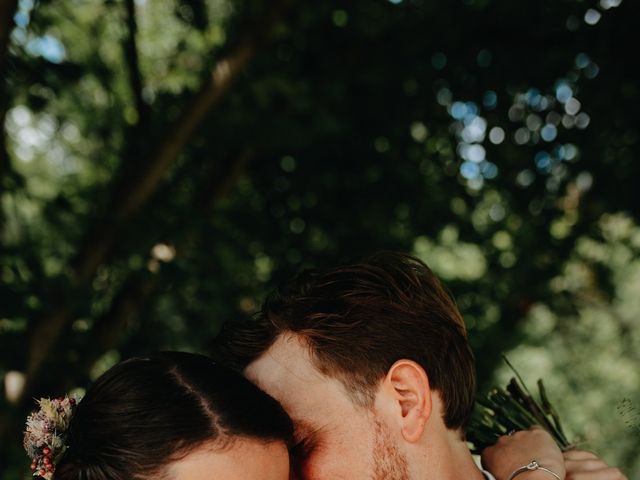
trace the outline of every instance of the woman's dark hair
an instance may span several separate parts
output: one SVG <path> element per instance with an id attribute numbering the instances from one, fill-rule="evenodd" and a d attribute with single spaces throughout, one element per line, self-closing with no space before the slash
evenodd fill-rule
<path id="1" fill-rule="evenodd" d="M 53 480 L 143 480 L 161 477 L 163 467 L 187 454 L 195 448 L 210 442 L 221 448 L 228 447 L 238 436 L 266 442 L 279 441 L 291 443 L 292 427 L 288 416 L 277 402 L 241 376 L 215 363 L 207 357 L 190 353 L 164 352 L 148 356 L 129 359 L 111 368 L 93 384 L 77 407 L 71 422 L 67 439 L 68 448 L 58 463 Z"/>

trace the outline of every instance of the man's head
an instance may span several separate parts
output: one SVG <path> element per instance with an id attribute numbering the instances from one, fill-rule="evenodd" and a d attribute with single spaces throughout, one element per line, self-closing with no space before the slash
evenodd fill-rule
<path id="1" fill-rule="evenodd" d="M 384 252 L 359 263 L 321 271 L 304 272 L 268 298 L 256 320 L 233 330 L 225 342 L 225 355 L 254 382 L 281 402 L 294 421 L 303 459 L 301 473 L 304 478 L 408 478 L 411 468 L 406 458 L 422 451 L 427 443 L 461 430 L 471 414 L 475 389 L 474 361 L 467 340 L 463 321 L 454 302 L 428 267 L 414 257 Z"/>

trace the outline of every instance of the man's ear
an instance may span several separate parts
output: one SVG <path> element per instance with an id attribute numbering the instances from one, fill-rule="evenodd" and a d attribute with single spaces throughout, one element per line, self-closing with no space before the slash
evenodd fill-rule
<path id="1" fill-rule="evenodd" d="M 432 412 L 431 390 L 426 372 L 419 364 L 411 360 L 403 360 L 396 361 L 390 368 L 384 381 L 385 390 L 395 405 L 394 411 L 398 414 L 403 437 L 406 441 L 414 443 L 420 439 L 425 428 L 426 423 Z"/>

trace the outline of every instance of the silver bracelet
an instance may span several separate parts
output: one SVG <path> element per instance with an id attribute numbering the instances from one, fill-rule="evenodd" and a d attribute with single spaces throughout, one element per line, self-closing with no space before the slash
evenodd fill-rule
<path id="1" fill-rule="evenodd" d="M 562 480 L 560 476 L 554 472 L 540 465 L 534 459 L 528 464 L 523 466 L 517 469 L 511 473 L 507 480 L 512 480 L 521 473 L 528 471 L 533 471 L 538 470 L 546 472 L 554 477 L 558 480 Z"/>

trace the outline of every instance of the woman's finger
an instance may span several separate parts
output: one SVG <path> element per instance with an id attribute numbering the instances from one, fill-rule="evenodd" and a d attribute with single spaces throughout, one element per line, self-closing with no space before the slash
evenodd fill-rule
<path id="1" fill-rule="evenodd" d="M 602 469 L 589 471 L 577 472 L 573 473 L 568 471 L 565 480 L 627 480 L 623 473 L 619 469 L 611 467 L 606 467 L 608 468 Z"/>
<path id="2" fill-rule="evenodd" d="M 579 460 L 594 459 L 598 459 L 599 457 L 593 453 L 588 451 L 578 450 L 569 450 L 563 453 L 565 460 Z"/>
<path id="3" fill-rule="evenodd" d="M 581 460 L 569 460 L 565 459 L 565 463 L 567 472 L 580 472 L 593 471 L 600 470 L 608 468 L 607 464 L 601 460 L 597 458 L 588 458 Z"/>

